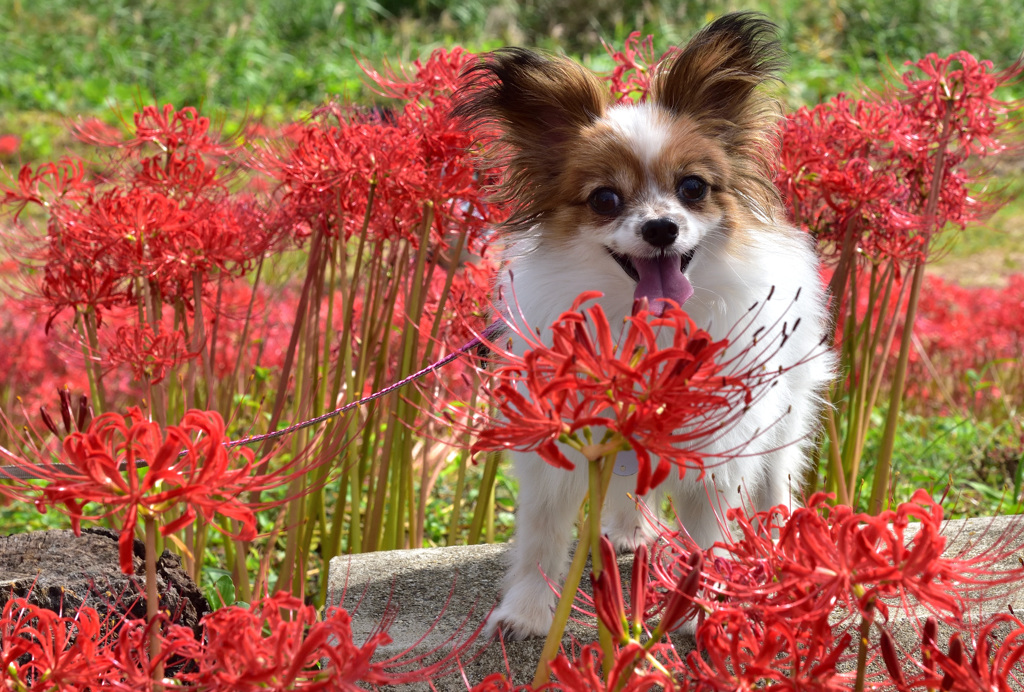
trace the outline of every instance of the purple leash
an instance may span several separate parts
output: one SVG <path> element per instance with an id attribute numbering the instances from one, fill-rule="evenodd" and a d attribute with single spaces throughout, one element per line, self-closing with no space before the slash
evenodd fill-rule
<path id="1" fill-rule="evenodd" d="M 506 326 L 503 320 L 491 324 L 481 334 L 450 354 L 401 380 L 358 400 L 351 402 L 329 412 L 274 432 L 258 435 L 224 443 L 225 447 L 230 448 L 259 442 L 283 436 L 317 424 L 369 403 L 409 384 L 445 366 L 473 349 L 492 341 L 503 332 Z M 29 480 L 41 478 L 32 469 L 45 470 L 68 471 L 72 469 L 63 463 L 44 466 L 32 466 L 0 465 L 0 481 L 5 478 L 12 479 Z M 148 465 L 144 460 L 139 460 L 134 467 L 141 468 Z M 120 470 L 124 470 L 123 462 Z"/>

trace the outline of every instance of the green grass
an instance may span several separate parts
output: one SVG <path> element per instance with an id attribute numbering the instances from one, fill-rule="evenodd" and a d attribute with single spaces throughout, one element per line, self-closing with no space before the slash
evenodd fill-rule
<path id="1" fill-rule="evenodd" d="M 932 51 L 944 53 L 966 48 L 1005 67 L 1020 53 L 1024 19 L 1015 0 L 985 0 L 981 3 L 851 0 L 826 5 L 788 0 L 761 0 L 751 3 L 650 0 L 472 0 L 456 3 L 426 0 L 224 0 L 220 2 L 139 0 L 8 0 L 0 17 L 0 112 L 39 111 L 69 115 L 106 110 L 112 102 L 126 108 L 140 99 L 237 111 L 273 107 L 288 109 L 321 102 L 329 94 L 363 95 L 357 58 L 407 62 L 437 46 L 461 44 L 476 50 L 512 43 L 556 49 L 601 63 L 601 39 L 618 44 L 633 29 L 656 35 L 659 50 L 687 38 L 710 18 L 733 9 L 760 9 L 780 24 L 784 46 L 793 59 L 789 80 L 791 101 L 813 102 L 864 82 L 877 83 L 890 67 Z"/>
<path id="2" fill-rule="evenodd" d="M 994 193 L 994 201 L 1001 205 L 997 212 L 985 223 L 970 227 L 964 231 L 951 231 L 942 241 L 946 247 L 943 255 L 931 269 L 943 277 L 966 285 L 977 284 L 998 284 L 1000 277 L 1024 271 L 1024 160 L 1018 159 L 1011 165 L 1006 165 L 995 171 L 997 176 L 991 183 Z"/>
<path id="3" fill-rule="evenodd" d="M 1019 465 L 1024 463 L 1024 450 L 1013 438 L 1013 431 L 1008 423 L 995 423 L 956 416 L 922 416 L 902 412 L 893 455 L 893 484 L 897 501 L 907 501 L 914 490 L 920 487 L 928 490 L 937 500 L 945 496 L 944 508 L 948 518 L 990 516 L 1001 513 L 1011 514 L 1024 512 L 1024 506 L 1013 495 L 1021 490 L 1016 479 Z M 872 425 L 865 447 L 859 508 L 866 512 L 873 474 L 873 463 L 879 449 L 885 411 L 877 408 L 872 415 Z"/>

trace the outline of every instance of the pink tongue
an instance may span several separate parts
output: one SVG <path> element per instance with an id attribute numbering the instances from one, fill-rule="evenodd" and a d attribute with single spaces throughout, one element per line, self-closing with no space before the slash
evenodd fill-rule
<path id="1" fill-rule="evenodd" d="M 634 296 L 635 300 L 647 298 L 650 312 L 659 317 L 668 306 L 663 300 L 671 299 L 681 306 L 692 296 L 694 291 L 690 281 L 682 274 L 680 256 L 666 255 L 653 259 L 632 257 L 631 260 L 639 275 L 639 281 L 636 287 Z"/>

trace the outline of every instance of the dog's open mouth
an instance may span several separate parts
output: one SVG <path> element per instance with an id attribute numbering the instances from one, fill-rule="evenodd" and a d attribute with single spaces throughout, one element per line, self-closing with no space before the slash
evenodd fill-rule
<path id="1" fill-rule="evenodd" d="M 608 249 L 609 253 L 628 276 L 638 283 L 633 297 L 637 302 L 645 298 L 651 312 L 660 316 L 667 306 L 666 301 L 670 300 L 681 306 L 693 295 L 693 287 L 684 274 L 694 256 L 695 249 L 681 255 L 667 254 L 652 258 L 629 257 Z"/>

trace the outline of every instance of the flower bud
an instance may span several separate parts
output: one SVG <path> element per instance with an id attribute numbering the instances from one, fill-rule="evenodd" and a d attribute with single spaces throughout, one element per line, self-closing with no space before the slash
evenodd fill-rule
<path id="1" fill-rule="evenodd" d="M 695 597 L 700 585 L 701 572 L 704 560 L 702 551 L 694 550 L 687 559 L 688 572 L 680 578 L 670 597 L 657 630 L 659 635 L 676 629 L 687 619 L 693 615 L 697 608 Z"/>
<path id="2" fill-rule="evenodd" d="M 58 430 L 54 421 L 44 406 L 40 406 L 40 414 L 45 425 L 56 437 L 61 438 L 62 437 Z"/>
<path id="3" fill-rule="evenodd" d="M 631 583 L 631 612 L 633 636 L 638 637 L 641 630 L 645 611 L 649 564 L 648 550 L 646 544 L 641 544 L 634 553 Z"/>

